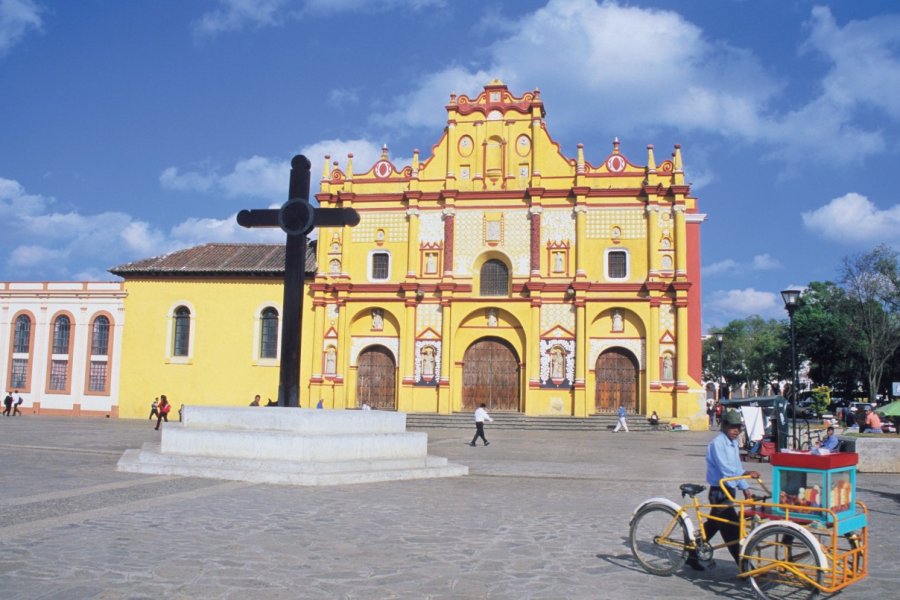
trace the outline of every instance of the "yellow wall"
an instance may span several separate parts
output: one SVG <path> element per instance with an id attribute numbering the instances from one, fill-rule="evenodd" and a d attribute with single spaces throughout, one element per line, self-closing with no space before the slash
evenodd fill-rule
<path id="1" fill-rule="evenodd" d="M 266 306 L 274 306 L 280 311 L 283 288 L 280 277 L 269 280 L 253 279 L 218 280 L 188 279 L 127 280 L 126 285 L 128 295 L 125 301 L 126 314 L 133 315 L 124 331 L 121 372 L 120 417 L 147 417 L 154 397 L 165 394 L 173 405 L 172 417 L 177 418 L 175 411 L 182 404 L 247 406 L 256 394 L 260 394 L 264 404 L 268 398 L 277 399 L 278 383 L 278 361 L 258 360 L 258 313 Z M 188 306 L 192 311 L 191 356 L 186 359 L 171 357 L 172 312 L 180 303 Z"/>

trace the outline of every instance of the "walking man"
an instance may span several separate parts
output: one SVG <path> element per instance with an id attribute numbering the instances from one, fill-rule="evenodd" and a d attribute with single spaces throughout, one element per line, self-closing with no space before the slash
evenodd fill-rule
<path id="1" fill-rule="evenodd" d="M 620 405 L 617 412 L 618 418 L 617 424 L 613 432 L 618 432 L 622 428 L 625 432 L 629 432 L 626 421 L 626 412 L 623 405 Z"/>
<path id="2" fill-rule="evenodd" d="M 6 417 L 11 415 L 11 411 L 13 404 L 13 397 L 11 393 L 8 393 L 4 399 L 4 403 L 5 409 L 3 413 Z"/>
<path id="3" fill-rule="evenodd" d="M 474 414 L 476 429 L 475 435 L 469 445 L 475 448 L 476 444 L 476 440 L 480 437 L 483 441 L 485 447 L 491 444 L 487 441 L 484 434 L 484 424 L 485 420 L 492 422 L 493 420 L 486 410 L 486 404 L 482 403 L 476 410 Z"/>
<path id="4" fill-rule="evenodd" d="M 22 413 L 19 407 L 23 404 L 23 400 L 17 389 L 15 393 L 18 397 L 14 405 L 14 408 L 12 416 L 16 416 L 17 415 L 22 416 Z"/>

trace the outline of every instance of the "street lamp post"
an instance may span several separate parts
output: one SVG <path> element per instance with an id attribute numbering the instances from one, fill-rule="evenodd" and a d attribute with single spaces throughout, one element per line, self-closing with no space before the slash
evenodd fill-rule
<path id="1" fill-rule="evenodd" d="M 716 344 L 718 352 L 718 366 L 719 398 L 721 401 L 722 395 L 722 391 L 724 383 L 723 376 L 723 346 L 724 334 L 721 332 L 716 332 L 715 335 Z"/>
<path id="2" fill-rule="evenodd" d="M 792 382 L 791 406 L 792 412 L 792 430 L 793 448 L 797 450 L 796 406 L 799 386 L 796 356 L 796 340 L 794 322 L 794 313 L 799 305 L 800 290 L 791 290 L 783 290 L 781 294 L 787 311 L 789 316 L 790 328 L 791 350 Z"/>

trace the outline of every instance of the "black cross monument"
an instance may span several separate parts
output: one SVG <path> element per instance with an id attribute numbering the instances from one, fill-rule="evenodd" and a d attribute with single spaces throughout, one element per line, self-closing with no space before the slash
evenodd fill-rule
<path id="1" fill-rule="evenodd" d="M 311 163 L 304 155 L 297 155 L 292 158 L 289 191 L 289 200 L 279 209 L 253 209 L 240 211 L 237 216 L 237 223 L 246 228 L 279 227 L 287 234 L 285 250 L 285 265 L 281 338 L 281 351 L 278 406 L 299 407 L 300 349 L 302 325 L 302 311 L 307 243 L 307 235 L 314 227 L 329 226 L 356 226 L 360 220 L 359 214 L 353 208 L 316 208 L 309 203 L 310 176 Z"/>

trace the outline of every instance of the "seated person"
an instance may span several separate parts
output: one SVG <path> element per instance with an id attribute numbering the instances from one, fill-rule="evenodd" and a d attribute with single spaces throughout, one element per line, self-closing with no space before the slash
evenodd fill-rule
<path id="1" fill-rule="evenodd" d="M 656 412 L 657 411 L 653 411 L 648 420 L 651 426 L 655 428 L 658 426 L 659 422 L 659 418 Z"/>
<path id="2" fill-rule="evenodd" d="M 879 417 L 871 407 L 866 409 L 865 423 L 866 427 L 865 432 L 878 434 L 883 433 L 881 421 Z"/>
<path id="3" fill-rule="evenodd" d="M 834 434 L 834 426 L 829 426 L 826 431 L 826 437 L 819 442 L 819 447 L 827 450 L 830 452 L 834 452 L 838 451 L 840 440 Z"/>

